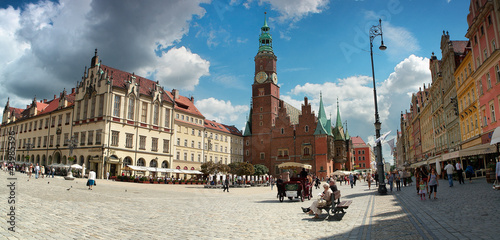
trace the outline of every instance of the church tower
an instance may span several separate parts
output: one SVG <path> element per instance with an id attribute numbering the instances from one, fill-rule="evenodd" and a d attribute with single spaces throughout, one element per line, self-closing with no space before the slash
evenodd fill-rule
<path id="1" fill-rule="evenodd" d="M 267 17 L 265 17 L 264 24 L 261 28 L 261 33 L 259 37 L 259 46 L 258 51 L 254 59 L 255 63 L 255 69 L 252 87 L 252 107 L 244 136 L 246 136 L 245 152 L 245 161 L 250 161 L 254 164 L 270 160 L 271 152 L 270 153 L 271 135 L 272 128 L 275 124 L 275 120 L 278 115 L 279 103 L 279 89 L 276 68 L 277 57 L 274 54 L 272 46 L 272 37 L 270 33 L 270 28 L 267 23 Z M 251 153 L 259 155 L 257 156 L 251 156 Z"/>

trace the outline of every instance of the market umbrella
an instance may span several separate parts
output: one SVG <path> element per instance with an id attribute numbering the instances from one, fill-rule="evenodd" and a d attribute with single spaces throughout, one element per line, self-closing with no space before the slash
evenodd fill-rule
<path id="1" fill-rule="evenodd" d="M 347 174 L 345 172 L 341 170 L 338 170 L 333 173 L 332 174 L 336 176 L 343 176 Z"/>
<path id="2" fill-rule="evenodd" d="M 81 168 L 83 167 L 78 164 L 74 164 L 70 166 L 71 168 L 76 169 L 83 169 Z"/>
<path id="3" fill-rule="evenodd" d="M 311 165 L 298 163 L 296 162 L 286 162 L 278 165 L 278 168 L 300 168 L 311 169 L 312 167 Z"/>

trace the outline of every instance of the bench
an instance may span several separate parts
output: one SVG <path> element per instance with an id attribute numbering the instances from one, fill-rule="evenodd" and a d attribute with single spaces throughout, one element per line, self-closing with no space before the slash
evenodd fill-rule
<path id="1" fill-rule="evenodd" d="M 352 202 L 351 200 L 347 201 L 340 201 L 340 197 L 341 197 L 340 191 L 337 190 L 332 194 L 331 199 L 331 204 L 323 207 L 319 207 L 318 209 L 320 209 L 325 210 L 328 214 L 329 217 L 333 215 L 334 216 L 340 213 L 344 214 L 346 209 L 349 207 Z"/>

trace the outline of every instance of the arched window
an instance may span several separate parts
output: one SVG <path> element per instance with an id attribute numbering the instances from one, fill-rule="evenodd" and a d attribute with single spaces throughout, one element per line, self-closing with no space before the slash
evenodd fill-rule
<path id="1" fill-rule="evenodd" d="M 167 161 L 163 161 L 161 167 L 164 168 L 168 168 L 168 162 Z"/>
<path id="2" fill-rule="evenodd" d="M 309 130 L 309 126 L 306 125 L 305 128 L 305 132 L 308 132 Z"/>
<path id="3" fill-rule="evenodd" d="M 132 165 L 132 159 L 129 157 L 125 157 L 125 159 L 123 161 L 123 167 L 124 167 L 128 165 Z"/>
<path id="4" fill-rule="evenodd" d="M 156 160 L 151 160 L 149 164 L 150 167 L 157 167 L 158 165 Z"/>
<path id="5" fill-rule="evenodd" d="M 310 155 L 310 151 L 309 147 L 304 147 L 304 151 L 303 149 L 304 155 Z"/>
<path id="6" fill-rule="evenodd" d="M 133 120 L 134 118 L 134 108 L 135 100 L 133 96 L 131 96 L 129 97 L 128 108 L 128 119 Z"/>
<path id="7" fill-rule="evenodd" d="M 145 166 L 145 160 L 141 158 L 141 160 L 140 158 L 137 162 L 137 166 Z"/>
<path id="8" fill-rule="evenodd" d="M 281 128 L 281 134 L 284 134 L 284 128 Z"/>

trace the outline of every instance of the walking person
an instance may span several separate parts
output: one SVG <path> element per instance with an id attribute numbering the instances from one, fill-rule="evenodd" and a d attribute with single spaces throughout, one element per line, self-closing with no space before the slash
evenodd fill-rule
<path id="1" fill-rule="evenodd" d="M 448 161 L 446 166 L 445 166 L 444 170 L 446 170 L 449 184 L 449 187 L 453 187 L 453 174 L 454 168 L 450 161 Z"/>
<path id="2" fill-rule="evenodd" d="M 30 164 L 28 173 L 29 177 L 30 179 L 33 171 L 33 164 Z"/>
<path id="3" fill-rule="evenodd" d="M 52 178 L 54 178 L 55 170 L 55 169 L 53 166 L 51 170 Z"/>
<path id="4" fill-rule="evenodd" d="M 425 200 L 426 188 L 427 188 L 426 183 L 422 180 L 421 180 L 419 185 L 420 191 L 419 189 L 419 194 L 421 198 L 421 200 Z"/>
<path id="5" fill-rule="evenodd" d="M 109 176 L 110 174 L 108 170 L 106 173 L 106 180 L 109 180 Z"/>
<path id="6" fill-rule="evenodd" d="M 89 190 L 92 190 L 93 186 L 96 185 L 95 181 L 96 177 L 96 173 L 94 171 L 90 171 L 89 174 L 87 184 L 88 187 L 89 185 Z"/>
<path id="7" fill-rule="evenodd" d="M 393 191 L 393 187 L 394 177 L 395 175 L 392 171 L 392 173 L 390 172 L 387 176 L 388 183 L 390 187 L 390 191 L 392 192 Z"/>
<path id="8" fill-rule="evenodd" d="M 354 184 L 354 183 L 353 179 L 354 181 L 354 177 L 352 173 L 349 175 L 349 182 L 351 186 L 352 189 Z"/>
<path id="9" fill-rule="evenodd" d="M 461 164 L 458 160 L 456 164 L 457 165 L 455 165 L 458 176 L 459 185 L 460 184 L 464 184 L 463 169 Z"/>
<path id="10" fill-rule="evenodd" d="M 500 161 L 499 157 L 497 157 L 496 170 L 496 177 L 497 183 L 500 183 Z"/>
<path id="11" fill-rule="evenodd" d="M 401 179 L 400 174 L 395 174 L 396 186 L 396 191 L 401 191 Z"/>
<path id="12" fill-rule="evenodd" d="M 271 176 L 270 179 L 271 190 L 273 190 L 273 185 L 274 187 L 275 182 L 274 178 Z"/>
<path id="13" fill-rule="evenodd" d="M 437 186 L 439 186 L 438 177 L 438 176 L 435 169 L 433 168 L 431 169 L 431 173 L 429 176 L 428 180 L 428 184 L 427 184 L 430 190 L 429 193 L 429 200 L 431 197 L 431 195 L 434 191 L 434 199 L 437 199 L 436 195 L 437 191 Z"/>
<path id="14" fill-rule="evenodd" d="M 472 165 L 468 165 L 466 168 L 465 173 L 466 173 L 466 177 L 469 178 L 469 182 L 472 183 L 472 179 L 471 181 L 472 176 L 474 173 L 474 171 Z"/>
<path id="15" fill-rule="evenodd" d="M 366 180 L 368 183 L 369 191 L 371 188 L 371 175 L 369 172 L 366 176 Z"/>
<path id="16" fill-rule="evenodd" d="M 419 168 L 416 168 L 414 174 L 416 181 L 416 189 L 418 195 L 419 193 L 420 188 L 419 184 L 421 179 L 420 171 Z"/>
<path id="17" fill-rule="evenodd" d="M 424 182 L 425 184 L 426 182 L 426 189 L 427 193 L 429 191 L 427 183 L 428 179 L 428 176 L 429 174 L 426 167 L 425 166 L 421 166 L 420 169 L 421 174 L 421 178 Z"/>
<path id="18" fill-rule="evenodd" d="M 43 166 L 41 166 L 41 169 L 40 174 L 41 178 L 44 178 L 45 171 L 45 167 Z"/>
<path id="19" fill-rule="evenodd" d="M 229 192 L 229 180 L 227 176 L 224 181 L 223 187 L 223 191 L 224 193 L 227 189 L 227 192 Z"/>
<path id="20" fill-rule="evenodd" d="M 39 179 L 38 178 L 40 171 L 40 167 L 37 162 L 35 169 L 35 179 Z"/>

